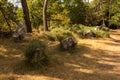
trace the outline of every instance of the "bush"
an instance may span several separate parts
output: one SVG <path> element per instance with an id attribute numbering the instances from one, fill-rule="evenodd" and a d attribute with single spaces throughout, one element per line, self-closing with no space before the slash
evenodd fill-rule
<path id="1" fill-rule="evenodd" d="M 109 37 L 109 32 L 108 34 L 109 28 L 105 27 L 104 26 L 101 30 L 97 30 L 97 32 L 94 28 L 96 27 L 92 27 L 91 25 L 91 27 L 80 24 L 75 24 L 73 25 L 68 25 L 55 27 L 51 29 L 51 31 L 45 34 L 46 38 L 52 41 L 60 41 L 65 38 L 71 36 L 72 36 L 72 32 L 77 33 L 75 34 L 79 35 L 80 38 L 86 38 L 84 34 L 83 36 L 84 32 L 85 32 L 89 30 L 92 30 L 94 34 L 94 37 L 98 37 L 96 38 L 101 37 Z"/>
<path id="2" fill-rule="evenodd" d="M 45 43 L 42 42 L 37 40 L 32 40 L 29 44 L 27 48 L 26 47 L 25 55 L 25 59 L 28 65 L 29 63 L 30 65 L 35 67 L 40 66 L 47 64 L 48 60 L 48 57 L 45 55 L 44 50 L 45 52 L 45 47 L 46 47 Z"/>
<path id="3" fill-rule="evenodd" d="M 60 41 L 64 38 L 72 35 L 71 31 L 65 28 L 61 27 L 55 27 L 57 28 L 53 28 L 50 32 L 44 34 L 46 38 L 52 41 Z"/>
<path id="4" fill-rule="evenodd" d="M 102 27 L 102 30 L 105 31 L 109 31 L 110 29 L 106 27 Z"/>
<path id="5" fill-rule="evenodd" d="M 100 30 L 97 30 L 97 31 L 93 28 L 95 27 L 90 27 L 82 25 L 73 25 L 73 27 L 74 29 L 72 30 L 76 30 L 74 32 L 79 35 L 80 38 L 85 38 L 85 35 L 84 37 L 83 33 L 88 30 L 92 30 L 95 36 L 95 37 L 99 38 L 97 37 L 103 37 L 103 38 L 107 37 L 108 39 L 109 35 L 109 31 L 108 33 L 109 29 L 110 28 L 104 27 Z M 78 27 L 79 27 L 79 28 L 78 29 Z"/>
<path id="6" fill-rule="evenodd" d="M 83 36 L 84 31 L 83 28 L 82 30 L 78 30 L 77 33 L 78 34 L 80 38 L 84 38 L 84 34 Z"/>
<path id="7" fill-rule="evenodd" d="M 95 34 L 98 39 L 98 37 L 109 38 L 110 37 L 109 32 L 103 31 L 104 30 L 100 30 L 98 31 L 94 31 Z"/>

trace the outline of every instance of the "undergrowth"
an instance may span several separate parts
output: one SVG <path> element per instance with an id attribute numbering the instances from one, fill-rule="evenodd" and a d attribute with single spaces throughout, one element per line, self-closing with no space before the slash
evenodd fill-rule
<path id="1" fill-rule="evenodd" d="M 44 37 L 51 41 L 61 41 L 62 39 L 72 35 L 71 31 L 62 27 L 57 27 L 52 29 L 51 28 L 50 32 L 44 33 Z"/>
<path id="2" fill-rule="evenodd" d="M 46 44 L 44 42 L 37 40 L 32 40 L 29 44 L 27 48 L 26 47 L 25 56 L 25 60 L 29 66 L 36 67 L 42 67 L 42 66 L 47 64 L 48 62 L 48 58 L 44 52 L 46 47 Z M 36 56 L 36 51 L 35 53 L 36 49 L 40 49 L 39 55 L 37 54 Z"/>
<path id="3" fill-rule="evenodd" d="M 59 41 L 63 39 L 64 38 L 69 37 L 67 36 L 72 36 L 72 33 L 76 33 L 80 38 L 84 38 L 86 37 L 82 34 L 88 30 L 92 30 L 92 32 L 96 35 L 94 37 L 98 38 L 102 37 L 100 38 L 109 38 L 109 28 L 105 27 L 101 27 L 103 28 L 99 30 L 95 30 L 95 27 L 91 26 L 86 26 L 81 24 L 77 25 L 79 24 L 75 24 L 73 25 L 68 25 L 62 26 L 64 25 L 60 26 L 52 27 L 50 30 L 50 32 L 44 33 L 44 37 L 51 41 Z"/>

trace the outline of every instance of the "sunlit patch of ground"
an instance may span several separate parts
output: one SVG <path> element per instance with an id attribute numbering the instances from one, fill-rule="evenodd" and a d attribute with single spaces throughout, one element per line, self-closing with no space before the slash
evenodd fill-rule
<path id="1" fill-rule="evenodd" d="M 16 43 L 13 42 L 12 39 L 0 39 L 0 80 L 120 80 L 120 30 L 110 31 L 111 35 L 111 39 L 80 39 L 75 35 L 78 41 L 78 44 L 76 49 L 74 53 L 67 52 L 62 52 L 57 49 L 59 42 L 50 42 L 46 40 L 43 39 L 40 34 L 33 33 L 35 34 L 28 34 L 25 41 L 24 42 Z M 47 49 L 46 50 L 46 54 L 48 55 L 50 62 L 50 63 L 47 67 L 43 67 L 39 69 L 35 69 L 35 70 L 29 68 L 25 66 L 24 61 L 24 56 L 23 56 L 25 49 L 28 44 L 29 41 L 36 38 L 41 40 L 42 39 L 48 43 Z"/>

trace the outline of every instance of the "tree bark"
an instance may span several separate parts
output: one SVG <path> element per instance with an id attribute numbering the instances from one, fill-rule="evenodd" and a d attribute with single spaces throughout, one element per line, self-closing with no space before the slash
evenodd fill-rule
<path id="1" fill-rule="evenodd" d="M 48 0 L 46 0 L 44 1 L 43 12 L 43 20 L 44 32 L 47 31 L 48 31 L 48 27 L 47 20 L 47 10 Z"/>
<path id="2" fill-rule="evenodd" d="M 110 28 L 110 24 L 111 14 L 112 4 L 112 0 L 109 0 L 109 25 L 108 25 Z"/>
<path id="3" fill-rule="evenodd" d="M 27 4 L 26 0 L 21 0 L 22 7 L 24 15 L 25 25 L 26 23 L 27 31 L 28 33 L 32 33 L 32 29 L 30 20 L 28 7 Z"/>

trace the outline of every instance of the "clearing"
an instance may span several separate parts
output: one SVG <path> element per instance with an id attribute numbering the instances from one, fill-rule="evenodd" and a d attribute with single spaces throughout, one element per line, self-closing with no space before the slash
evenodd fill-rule
<path id="1" fill-rule="evenodd" d="M 46 67 L 34 70 L 28 68 L 24 66 L 23 61 L 23 52 L 25 48 L 25 47 L 28 43 L 27 39 L 25 42 L 15 44 L 12 40 L 13 39 L 7 40 L 9 39 L 0 39 L 0 80 L 120 80 L 120 30 L 111 30 L 110 33 L 111 38 L 103 39 L 78 39 L 78 45 L 76 50 L 75 53 L 70 54 L 69 52 L 62 52 L 58 51 L 56 47 L 58 43 L 56 42 L 49 42 L 49 45 L 47 50 L 46 51 L 47 54 L 50 59 L 50 64 Z"/>

